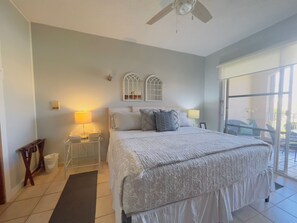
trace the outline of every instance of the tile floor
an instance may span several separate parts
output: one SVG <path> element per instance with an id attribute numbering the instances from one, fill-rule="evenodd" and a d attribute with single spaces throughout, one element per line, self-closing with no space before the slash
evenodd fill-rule
<path id="1" fill-rule="evenodd" d="M 234 219 L 234 223 L 297 223 L 297 182 L 281 176 L 276 176 L 275 181 L 284 186 L 284 187 L 272 193 L 270 197 L 270 203 L 265 203 L 262 199 L 256 202 L 233 213 Z"/>
<path id="2" fill-rule="evenodd" d="M 64 175 L 64 171 L 63 167 L 59 167 L 59 169 L 53 173 L 49 174 L 41 174 L 34 177 L 35 186 L 28 186 L 22 189 L 16 197 L 14 201 L 0 206 L 0 222 L 11 223 L 47 223 L 49 220 L 58 201 L 62 191 L 67 181 Z M 107 165 L 103 164 L 99 171 L 98 178 L 97 191 L 96 218 L 95 223 L 114 223 L 114 212 L 111 206 L 112 202 L 111 192 L 109 188 L 109 171 Z M 69 170 L 69 174 L 72 174 L 89 171 L 97 169 L 96 167 L 82 167 L 80 168 Z"/>
<path id="3" fill-rule="evenodd" d="M 64 175 L 64 171 L 61 166 L 56 172 L 49 174 L 42 174 L 34 178 L 36 185 L 34 186 L 28 186 L 21 190 L 20 192 L 13 202 L 2 205 L 0 205 L 0 222 L 13 223 L 47 223 L 49 220 L 54 208 L 56 205 L 66 182 Z M 278 223 L 297 223 L 297 182 L 280 176 L 276 176 L 275 181 L 284 186 L 284 187 L 272 193 L 270 199 L 270 203 L 265 203 L 263 199 L 233 213 L 234 219 L 234 223 L 269 223 L 273 222 Z M 109 171 L 107 165 L 103 164 L 99 171 L 97 189 L 97 194 L 96 217 L 95 223 L 114 223 L 114 212 L 111 206 L 112 202 L 111 192 L 109 188 Z M 69 173 L 72 174 L 79 173 L 93 170 L 97 167 L 89 167 L 74 169 Z"/>

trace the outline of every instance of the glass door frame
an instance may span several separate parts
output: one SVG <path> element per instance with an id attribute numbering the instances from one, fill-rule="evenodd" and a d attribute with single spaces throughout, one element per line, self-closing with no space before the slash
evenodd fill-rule
<path id="1" fill-rule="evenodd" d="M 232 124 L 228 124 L 229 116 L 229 100 L 232 98 L 248 97 L 267 96 L 278 96 L 277 108 L 276 127 L 274 134 L 275 134 L 274 156 L 273 165 L 273 171 L 282 175 L 288 172 L 289 154 L 289 143 L 291 132 L 291 122 L 293 91 L 294 65 L 290 65 L 288 66 L 279 68 L 279 86 L 277 92 L 248 94 L 234 95 L 229 95 L 230 87 L 230 79 L 221 80 L 220 87 L 221 96 L 220 99 L 220 130 L 227 134 L 227 127 L 230 126 L 241 127 Z M 288 107 L 286 113 L 287 118 L 286 121 L 286 137 L 285 150 L 284 171 L 279 170 L 279 154 L 281 146 L 280 144 L 281 138 L 281 127 L 283 100 L 283 95 L 288 95 Z M 285 69 L 290 68 L 289 88 L 288 91 L 284 92 L 284 83 Z M 262 128 L 244 127 L 265 132 L 271 132 L 270 130 Z M 247 75 L 253 75 L 252 73 Z"/>

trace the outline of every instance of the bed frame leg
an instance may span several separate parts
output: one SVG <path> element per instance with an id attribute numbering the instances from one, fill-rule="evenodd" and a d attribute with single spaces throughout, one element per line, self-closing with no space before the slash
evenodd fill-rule
<path id="1" fill-rule="evenodd" d="M 269 195 L 265 200 L 266 203 L 269 202 L 269 197 L 270 199 Z"/>
<path id="2" fill-rule="evenodd" d="M 124 211 L 122 211 L 122 223 L 132 223 L 132 218 L 131 217 L 127 217 Z"/>

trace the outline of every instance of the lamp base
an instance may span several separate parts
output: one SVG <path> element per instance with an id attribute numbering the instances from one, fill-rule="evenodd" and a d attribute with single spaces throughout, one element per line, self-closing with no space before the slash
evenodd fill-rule
<path id="1" fill-rule="evenodd" d="M 88 135 L 86 134 L 82 134 L 80 135 L 81 139 L 84 139 L 82 140 L 87 139 L 88 139 Z"/>

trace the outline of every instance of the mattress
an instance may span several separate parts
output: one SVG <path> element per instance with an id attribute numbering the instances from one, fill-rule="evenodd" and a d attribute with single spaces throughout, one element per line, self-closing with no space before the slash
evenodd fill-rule
<path id="1" fill-rule="evenodd" d="M 271 153 L 271 149 L 269 145 L 259 140 L 234 136 L 197 128 L 187 127 L 174 132 L 136 131 L 111 131 L 108 158 L 111 176 L 111 186 L 114 203 L 120 205 L 123 210 L 129 215 L 146 211 L 179 201 L 194 197 L 221 189 L 268 171 L 268 161 Z"/>

